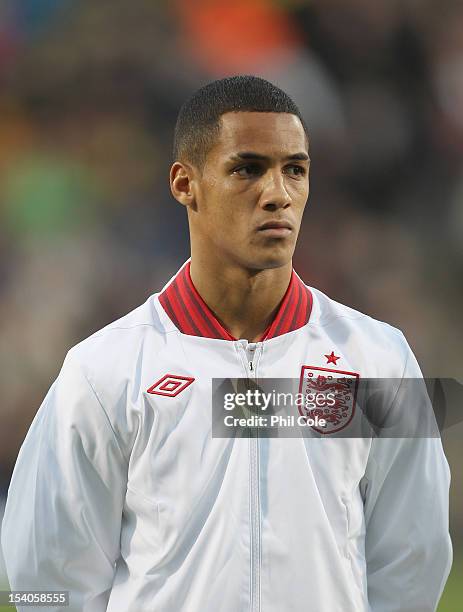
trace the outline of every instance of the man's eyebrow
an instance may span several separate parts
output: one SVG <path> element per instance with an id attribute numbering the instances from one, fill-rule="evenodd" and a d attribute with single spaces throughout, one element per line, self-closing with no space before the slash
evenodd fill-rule
<path id="1" fill-rule="evenodd" d="M 245 151 L 243 152 L 239 152 L 231 156 L 229 160 L 236 161 L 247 161 L 251 160 L 258 161 L 269 161 L 270 157 L 255 152 L 249 151 Z M 289 155 L 283 159 L 286 161 L 310 161 L 309 156 L 304 152 L 300 152 Z"/>

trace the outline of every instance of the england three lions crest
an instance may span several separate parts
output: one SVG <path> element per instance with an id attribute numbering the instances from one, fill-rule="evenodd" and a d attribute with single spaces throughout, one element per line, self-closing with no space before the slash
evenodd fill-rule
<path id="1" fill-rule="evenodd" d="M 322 434 L 331 434 L 342 430 L 352 421 L 355 411 L 355 407 L 359 378 L 358 373 L 319 367 L 302 365 L 301 372 L 299 390 L 305 401 L 299 407 L 300 414 L 308 419 L 314 419 L 318 415 L 318 420 L 323 419 L 326 423 L 324 427 L 311 427 L 316 431 Z"/>

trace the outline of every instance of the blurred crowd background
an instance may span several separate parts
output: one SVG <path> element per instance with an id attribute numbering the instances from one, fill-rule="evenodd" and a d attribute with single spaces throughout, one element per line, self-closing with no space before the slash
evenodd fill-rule
<path id="1" fill-rule="evenodd" d="M 130 310 L 162 287 L 189 255 L 186 211 L 171 198 L 168 183 L 173 127 L 180 104 L 198 87 L 215 78 L 238 73 L 261 75 L 285 89 L 299 105 L 311 132 L 311 193 L 295 259 L 295 268 L 304 280 L 336 299 L 403 329 L 426 375 L 462 378 L 463 210 L 463 3 L 449 0 L 169 0 L 20 0 L 0 1 L 0 489 L 4 496 L 21 442 L 69 347 Z M 463 547 L 462 425 L 448 432 L 445 442 L 453 473 L 452 528 L 456 552 Z"/>

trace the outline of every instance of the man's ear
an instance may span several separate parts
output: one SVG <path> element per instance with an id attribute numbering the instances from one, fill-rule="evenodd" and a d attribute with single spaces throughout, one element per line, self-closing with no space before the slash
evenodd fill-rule
<path id="1" fill-rule="evenodd" d="M 170 185 L 172 194 L 176 200 L 185 206 L 193 210 L 196 210 L 196 202 L 194 190 L 195 178 L 194 169 L 188 164 L 177 161 L 175 161 L 170 170 Z"/>

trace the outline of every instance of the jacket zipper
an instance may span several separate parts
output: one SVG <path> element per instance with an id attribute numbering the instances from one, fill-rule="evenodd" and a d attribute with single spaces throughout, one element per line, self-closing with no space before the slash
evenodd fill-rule
<path id="1" fill-rule="evenodd" d="M 250 606 L 251 612 L 260 612 L 260 586 L 261 546 L 259 473 L 259 441 L 258 430 L 251 429 L 249 441 L 250 507 L 251 543 L 251 567 Z M 240 346 L 244 353 L 244 358 L 246 377 L 250 380 L 255 381 L 257 376 L 257 363 L 256 354 L 258 351 L 256 343 L 249 343 L 245 340 L 240 340 Z"/>

